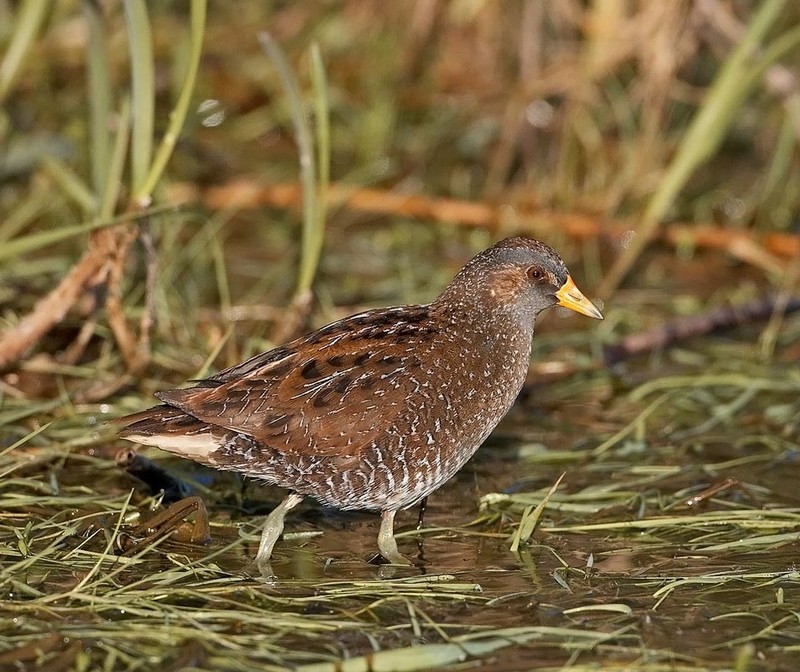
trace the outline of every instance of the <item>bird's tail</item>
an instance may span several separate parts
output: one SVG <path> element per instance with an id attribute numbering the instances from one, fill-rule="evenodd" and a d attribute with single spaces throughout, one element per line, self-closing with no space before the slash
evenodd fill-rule
<path id="1" fill-rule="evenodd" d="M 218 429 L 170 405 L 160 405 L 144 411 L 119 418 L 116 422 L 124 425 L 118 434 L 121 438 L 146 445 L 154 446 L 213 466 L 217 463 L 210 456 L 220 447 L 223 437 Z"/>

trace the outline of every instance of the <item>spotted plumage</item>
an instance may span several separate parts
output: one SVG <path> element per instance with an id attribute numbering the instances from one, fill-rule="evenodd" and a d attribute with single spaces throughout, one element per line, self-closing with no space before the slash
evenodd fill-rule
<path id="1" fill-rule="evenodd" d="M 340 320 L 188 387 L 157 393 L 163 405 L 124 418 L 123 438 L 166 449 L 218 468 L 234 470 L 292 491 L 268 520 L 257 559 L 263 566 L 282 530 L 284 515 L 306 495 L 339 509 L 372 509 L 384 512 L 378 546 L 390 562 L 403 562 L 392 533 L 394 513 L 427 497 L 463 466 L 513 404 L 527 372 L 535 317 L 547 307 L 560 304 L 594 317 L 602 316 L 575 287 L 560 256 L 544 244 L 523 237 L 504 240 L 473 258 L 435 301 L 427 305 L 372 310 Z"/>

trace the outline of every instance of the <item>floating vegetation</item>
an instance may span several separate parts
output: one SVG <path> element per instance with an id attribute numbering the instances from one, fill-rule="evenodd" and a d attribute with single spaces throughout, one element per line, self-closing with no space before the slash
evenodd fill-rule
<path id="1" fill-rule="evenodd" d="M 800 656 L 800 492 L 800 321 L 798 317 L 800 170 L 797 148 L 798 9 L 784 0 L 755 3 L 536 3 L 216 3 L 108 3 L 19 2 L 0 5 L 0 484 L 0 670 L 213 671 L 492 670 L 682 672 L 795 670 Z M 260 522 L 283 494 L 149 450 L 122 456 L 111 419 L 151 405 L 152 394 L 261 352 L 306 321 L 315 327 L 365 306 L 426 302 L 473 252 L 511 233 L 540 236 L 560 249 L 585 289 L 603 287 L 605 321 L 590 332 L 554 314 L 537 325 L 532 372 L 516 407 L 467 467 L 432 497 L 421 528 L 415 510 L 398 514 L 398 542 L 417 568 L 370 565 L 377 523 L 374 515 L 336 513 L 309 503 L 292 512 L 268 582 L 244 571 L 258 544 Z M 267 57 L 258 41 L 268 31 Z"/>

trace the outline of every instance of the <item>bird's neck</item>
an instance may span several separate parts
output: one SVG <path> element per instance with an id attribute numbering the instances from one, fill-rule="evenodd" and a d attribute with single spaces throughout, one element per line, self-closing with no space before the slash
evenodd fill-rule
<path id="1" fill-rule="evenodd" d="M 520 363 L 524 362 L 525 368 L 530 357 L 534 323 L 532 318 L 513 307 L 494 301 L 483 301 L 480 296 L 463 294 L 458 297 L 449 297 L 447 301 L 435 301 L 430 307 L 439 320 L 446 323 L 448 328 L 475 347 L 476 351 L 481 353 L 492 352 L 492 358 L 500 365 L 508 365 L 510 360 Z"/>

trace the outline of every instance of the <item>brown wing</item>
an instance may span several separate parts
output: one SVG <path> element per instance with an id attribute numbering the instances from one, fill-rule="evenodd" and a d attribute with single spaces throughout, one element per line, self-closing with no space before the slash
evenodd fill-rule
<path id="1" fill-rule="evenodd" d="M 407 307 L 400 309 L 370 311 L 332 324 L 275 350 L 224 371 L 192 388 L 168 391 L 156 395 L 162 400 L 205 422 L 249 435 L 261 442 L 289 453 L 313 452 L 318 455 L 347 455 L 361 447 L 386 438 L 385 434 L 400 433 L 408 412 L 408 400 L 424 388 L 425 368 L 418 355 L 433 333 L 425 307 Z"/>

